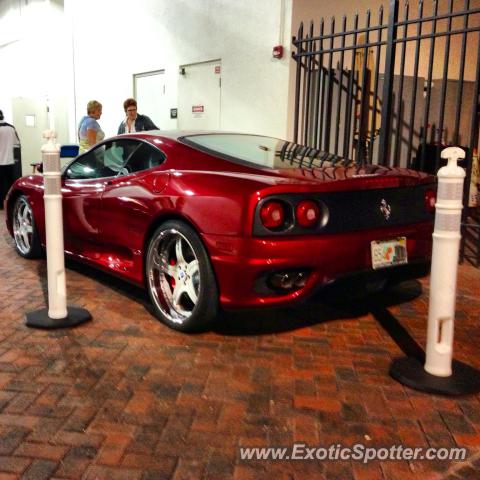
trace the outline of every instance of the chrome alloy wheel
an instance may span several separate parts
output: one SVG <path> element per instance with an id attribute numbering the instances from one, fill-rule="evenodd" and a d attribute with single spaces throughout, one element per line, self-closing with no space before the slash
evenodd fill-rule
<path id="1" fill-rule="evenodd" d="M 192 315 L 198 300 L 200 288 L 200 277 L 199 262 L 192 246 L 188 239 L 177 229 L 170 228 L 160 232 L 153 240 L 148 251 L 147 264 L 147 275 L 151 294 L 156 306 L 169 321 L 180 325 Z"/>
<path id="2" fill-rule="evenodd" d="M 28 255 L 32 252 L 34 229 L 34 223 L 32 210 L 28 202 L 24 197 L 20 197 L 15 204 L 13 215 L 13 230 L 15 243 L 20 253 L 24 255 Z"/>

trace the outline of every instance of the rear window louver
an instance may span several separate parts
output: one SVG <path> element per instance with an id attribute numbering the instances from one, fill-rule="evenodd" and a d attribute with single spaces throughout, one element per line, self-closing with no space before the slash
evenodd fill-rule
<path id="1" fill-rule="evenodd" d="M 345 167 L 353 167 L 357 165 L 355 161 L 327 152 L 310 147 L 293 143 L 294 142 L 285 142 L 280 151 L 276 151 L 276 156 L 282 161 L 291 165 L 295 165 L 299 168 L 307 168 L 312 169 L 317 168 L 338 166 Z"/>

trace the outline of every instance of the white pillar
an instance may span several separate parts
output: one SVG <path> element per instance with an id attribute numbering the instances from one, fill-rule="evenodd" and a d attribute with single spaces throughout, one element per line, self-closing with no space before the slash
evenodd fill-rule
<path id="1" fill-rule="evenodd" d="M 66 301 L 66 285 L 64 259 L 63 224 L 60 167 L 60 146 L 54 143 L 57 134 L 52 130 L 46 130 L 43 135 L 48 141 L 42 147 L 43 173 L 44 179 L 44 193 L 46 240 L 47 269 L 48 279 L 48 316 L 52 319 L 62 319 L 68 316 Z"/>
<path id="2" fill-rule="evenodd" d="M 438 187 L 433 241 L 432 262 L 430 280 L 430 292 L 425 370 L 430 374 L 442 377 L 449 377 L 452 373 L 452 364 L 456 287 L 460 243 L 461 237 L 460 233 L 463 189 L 465 170 L 457 165 L 457 160 L 465 157 L 465 152 L 457 147 L 450 147 L 443 150 L 441 154 L 442 158 L 448 159 L 448 163 L 438 171 Z"/>

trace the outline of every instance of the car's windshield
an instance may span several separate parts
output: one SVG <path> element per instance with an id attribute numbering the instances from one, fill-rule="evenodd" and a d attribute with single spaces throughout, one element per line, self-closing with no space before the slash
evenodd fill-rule
<path id="1" fill-rule="evenodd" d="M 281 168 L 309 168 L 321 166 L 326 162 L 333 165 L 339 157 L 305 146 L 272 137 L 245 134 L 213 133 L 184 136 L 180 140 L 184 143 L 200 150 L 229 160 L 252 163 L 259 167 L 276 169 Z"/>

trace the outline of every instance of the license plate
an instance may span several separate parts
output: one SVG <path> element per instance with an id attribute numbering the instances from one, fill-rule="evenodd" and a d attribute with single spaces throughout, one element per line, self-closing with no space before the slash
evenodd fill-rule
<path id="1" fill-rule="evenodd" d="M 408 263 L 407 252 L 407 246 L 406 237 L 399 237 L 394 239 L 374 241 L 371 242 L 372 268 L 377 269 L 384 268 Z"/>

